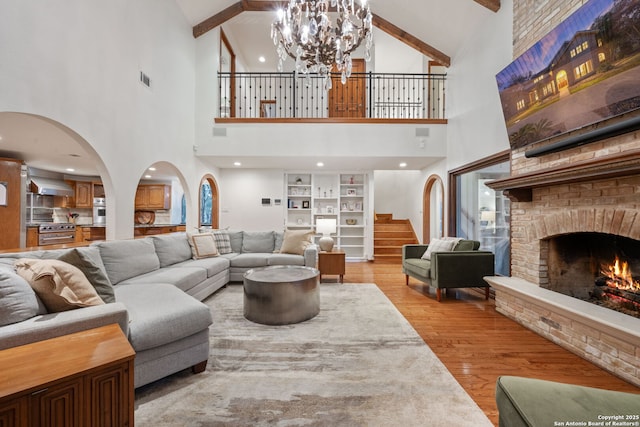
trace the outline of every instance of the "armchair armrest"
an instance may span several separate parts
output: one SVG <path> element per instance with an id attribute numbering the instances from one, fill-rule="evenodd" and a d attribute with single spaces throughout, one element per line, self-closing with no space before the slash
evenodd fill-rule
<path id="1" fill-rule="evenodd" d="M 483 279 L 484 276 L 494 274 L 494 253 L 487 251 L 456 251 L 452 252 L 435 252 L 431 254 L 431 278 L 438 287 L 460 287 L 473 286 L 484 287 L 489 285 Z"/>
<path id="2" fill-rule="evenodd" d="M 427 249 L 428 245 L 426 244 L 407 244 L 402 246 L 402 260 L 412 258 L 421 258 L 424 253 Z"/>

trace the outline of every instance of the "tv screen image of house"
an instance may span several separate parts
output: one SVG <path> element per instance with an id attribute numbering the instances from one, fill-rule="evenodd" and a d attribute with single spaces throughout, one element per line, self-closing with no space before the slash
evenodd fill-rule
<path id="1" fill-rule="evenodd" d="M 554 29 L 499 73 L 496 77 L 511 148 L 517 148 L 572 131 L 633 111 L 633 116 L 640 111 L 640 0 L 590 0 Z"/>

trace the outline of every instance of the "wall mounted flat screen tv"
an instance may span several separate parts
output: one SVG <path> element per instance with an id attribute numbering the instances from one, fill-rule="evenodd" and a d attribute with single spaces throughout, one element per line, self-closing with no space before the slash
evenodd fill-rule
<path id="1" fill-rule="evenodd" d="M 496 77 L 511 147 L 517 148 L 579 129 L 625 114 L 635 115 L 640 112 L 640 0 L 590 0 L 553 30 L 500 72 Z"/>

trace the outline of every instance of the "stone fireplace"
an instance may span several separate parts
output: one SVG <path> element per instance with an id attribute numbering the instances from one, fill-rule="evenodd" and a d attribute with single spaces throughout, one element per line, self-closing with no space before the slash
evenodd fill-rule
<path id="1" fill-rule="evenodd" d="M 610 257 L 614 261 L 617 256 L 627 261 L 633 275 L 640 276 L 640 132 L 636 131 L 557 152 L 528 158 L 525 154 L 532 146 L 516 149 L 511 154 L 511 177 L 488 184 L 493 188 L 504 192 L 511 200 L 511 277 L 493 277 L 489 281 L 496 291 L 496 310 L 562 346 L 640 387 L 640 318 L 587 301 L 601 272 L 601 264 Z M 532 148 L 545 147 L 543 142 Z"/>

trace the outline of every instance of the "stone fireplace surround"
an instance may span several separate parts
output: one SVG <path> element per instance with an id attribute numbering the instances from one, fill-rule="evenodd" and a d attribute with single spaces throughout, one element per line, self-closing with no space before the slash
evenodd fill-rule
<path id="1" fill-rule="evenodd" d="M 502 190 L 511 200 L 511 277 L 492 277 L 486 279 L 496 291 L 496 310 L 541 335 L 612 373 L 640 387 L 640 319 L 583 301 L 551 290 L 549 270 L 549 243 L 554 237 L 576 233 L 597 233 L 621 236 L 640 242 L 640 132 L 636 131 L 562 151 L 531 158 L 525 157 L 525 151 L 542 146 L 546 143 L 515 149 L 511 152 L 511 177 L 493 182 L 489 185 L 496 190 Z"/>

